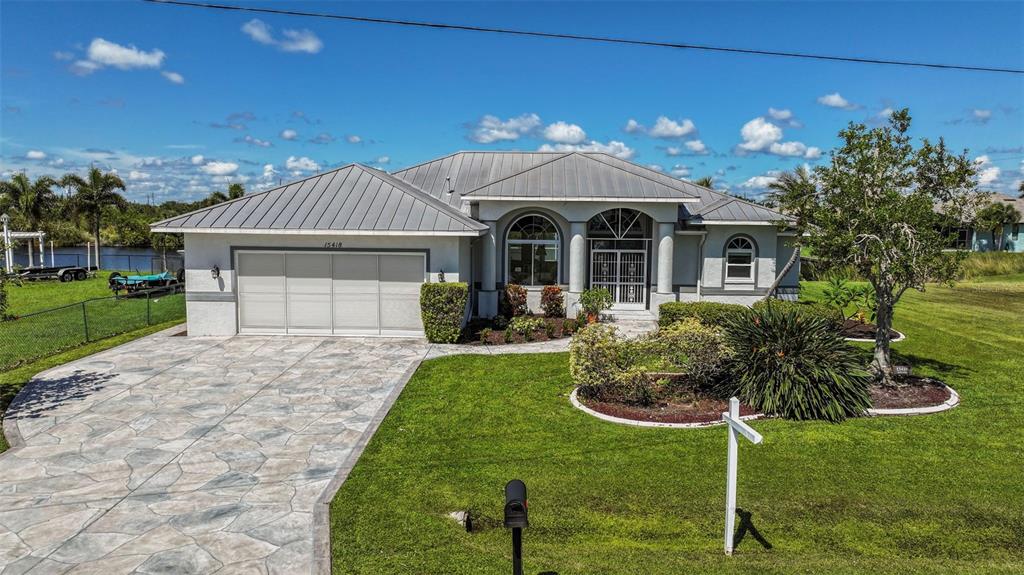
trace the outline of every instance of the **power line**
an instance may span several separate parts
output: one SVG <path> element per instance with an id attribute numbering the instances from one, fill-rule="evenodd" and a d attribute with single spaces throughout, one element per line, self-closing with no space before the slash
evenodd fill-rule
<path id="1" fill-rule="evenodd" d="M 544 32 L 453 24 L 367 17 L 278 9 L 240 6 L 173 0 L 141 0 L 151 3 L 210 9 L 294 16 L 313 17 L 365 23 L 509 35 L 618 44 L 742 54 L 762 56 L 782 57 L 852 63 L 886 65 L 1016 74 L 1024 74 L 1024 69 L 960 65 L 881 59 L 825 55 L 799 52 L 789 52 L 680 43 L 610 37 Z"/>

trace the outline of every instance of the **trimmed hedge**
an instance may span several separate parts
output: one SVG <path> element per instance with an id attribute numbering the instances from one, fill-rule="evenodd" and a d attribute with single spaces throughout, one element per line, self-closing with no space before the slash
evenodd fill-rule
<path id="1" fill-rule="evenodd" d="M 439 283 L 422 283 L 420 297 L 421 315 L 425 334 L 428 340 L 433 343 L 456 343 L 461 333 L 464 316 L 468 300 L 468 287 L 467 283 L 445 282 Z"/>
<path id="2" fill-rule="evenodd" d="M 695 318 L 705 325 L 716 326 L 722 326 L 730 318 L 743 314 L 748 308 L 742 305 L 703 301 L 698 302 L 669 302 L 659 305 L 659 326 L 666 327 L 688 318 Z"/>
<path id="3" fill-rule="evenodd" d="M 759 311 L 770 308 L 785 312 L 792 311 L 806 318 L 821 318 L 837 330 L 842 329 L 845 319 L 842 313 L 836 308 L 820 302 L 801 302 L 771 299 L 765 299 L 755 303 L 752 308 Z"/>

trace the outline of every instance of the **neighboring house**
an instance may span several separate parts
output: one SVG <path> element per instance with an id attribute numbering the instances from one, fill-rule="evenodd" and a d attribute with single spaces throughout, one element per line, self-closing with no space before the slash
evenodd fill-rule
<path id="1" fill-rule="evenodd" d="M 993 230 L 979 230 L 972 228 L 962 228 L 958 230 L 957 247 L 974 251 L 994 251 L 1001 245 L 995 241 Z M 1011 252 L 1024 253 L 1024 221 L 1003 225 L 1002 235 L 1001 250 Z M 990 198 L 991 202 L 1000 203 L 1006 203 L 1013 206 L 1024 217 L 1024 198 L 1015 198 L 1001 194 L 993 193 Z"/>
<path id="2" fill-rule="evenodd" d="M 791 233 L 779 229 L 782 214 L 601 153 L 460 152 L 390 174 L 354 164 L 153 224 L 154 232 L 184 233 L 189 335 L 219 335 L 241 333 L 329 333 L 351 335 L 414 335 L 422 333 L 418 301 L 419 287 L 423 281 L 469 281 L 473 286 L 472 313 L 489 318 L 498 313 L 499 292 L 508 282 L 528 286 L 530 307 L 538 310 L 541 287 L 555 283 L 565 288 L 568 314 L 575 315 L 579 294 L 588 287 L 606 287 L 613 293 L 615 310 L 647 310 L 654 316 L 661 302 L 707 300 L 750 304 L 762 298 L 791 253 Z M 782 284 L 782 297 L 796 298 L 799 269 L 795 265 Z"/>

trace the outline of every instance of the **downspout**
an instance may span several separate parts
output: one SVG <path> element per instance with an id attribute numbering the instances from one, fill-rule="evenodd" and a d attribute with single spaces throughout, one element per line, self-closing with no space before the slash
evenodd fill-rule
<path id="1" fill-rule="evenodd" d="M 703 279 L 704 247 L 707 235 L 706 230 L 700 237 L 699 247 L 697 284 L 696 289 L 697 301 L 702 301 L 702 289 Z"/>

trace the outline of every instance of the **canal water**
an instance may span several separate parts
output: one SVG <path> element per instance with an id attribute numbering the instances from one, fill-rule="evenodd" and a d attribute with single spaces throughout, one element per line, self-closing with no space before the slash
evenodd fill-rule
<path id="1" fill-rule="evenodd" d="M 100 246 L 100 267 L 105 270 L 130 271 L 142 273 L 158 273 L 163 271 L 161 253 L 151 248 L 137 248 L 108 246 Z M 87 266 L 86 246 L 56 248 L 53 251 L 52 265 L 61 266 Z M 24 243 L 19 242 L 14 251 L 14 265 L 23 267 L 28 265 L 28 253 Z M 181 267 L 182 254 L 169 249 L 166 253 L 168 269 L 175 271 Z M 39 265 L 38 243 L 33 248 L 33 265 Z M 51 250 L 47 247 L 44 264 L 51 266 Z M 96 265 L 94 252 L 90 264 Z"/>

